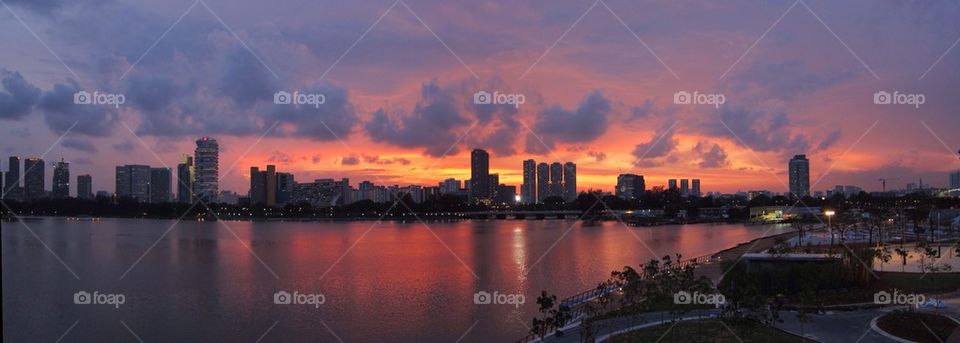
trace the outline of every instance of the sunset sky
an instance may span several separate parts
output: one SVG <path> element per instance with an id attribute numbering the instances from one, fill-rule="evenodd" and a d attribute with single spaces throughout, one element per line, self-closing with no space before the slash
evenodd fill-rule
<path id="1" fill-rule="evenodd" d="M 207 135 L 220 140 L 222 188 L 246 194 L 249 166 L 274 164 L 302 182 L 332 176 L 385 183 L 434 185 L 444 178 L 469 179 L 469 150 L 482 147 L 491 153 L 491 172 L 499 172 L 503 183 L 520 184 L 521 160 L 576 162 L 580 189 L 613 189 L 617 173 L 645 174 L 648 186 L 665 184 L 667 178 L 701 178 L 704 191 L 785 190 L 787 159 L 803 152 L 810 158 L 814 191 L 848 183 L 879 191 L 878 178 L 900 178 L 886 186 L 894 189 L 919 180 L 940 187 L 946 186 L 948 171 L 960 169 L 960 46 L 960 2 L 952 1 L 631 1 L 458 1 L 422 0 L 330 1 L 164 0 L 130 1 L 4 0 L 0 10 L 0 169 L 7 170 L 6 155 L 39 156 L 56 143 L 44 159 L 71 161 L 71 174 L 93 174 L 95 190 L 113 191 L 114 165 L 123 164 L 163 165 L 175 166 L 181 154 L 192 153 L 196 138 Z M 323 93 L 328 101 L 319 107 L 274 105 L 273 94 L 281 90 Z M 127 102 L 119 107 L 74 105 L 73 94 L 79 90 L 124 94 Z M 519 107 L 474 105 L 473 94 L 481 90 L 524 94 L 527 102 Z M 674 104 L 677 91 L 723 94 L 727 101 L 719 106 Z M 875 91 L 925 95 L 921 106 L 873 104 Z"/>

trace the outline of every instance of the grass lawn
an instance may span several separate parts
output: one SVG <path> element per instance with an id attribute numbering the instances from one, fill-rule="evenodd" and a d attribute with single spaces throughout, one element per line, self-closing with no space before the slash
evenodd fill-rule
<path id="1" fill-rule="evenodd" d="M 877 326 L 888 333 L 913 341 L 924 343 L 927 342 L 945 342 L 952 332 L 958 329 L 958 324 L 948 318 L 936 314 L 899 311 L 895 311 L 881 317 L 877 321 Z"/>
<path id="2" fill-rule="evenodd" d="M 814 342 L 784 332 L 777 329 L 765 326 L 755 321 L 743 320 L 727 320 L 711 319 L 699 321 L 684 321 L 674 324 L 670 324 L 653 327 L 623 334 L 612 338 L 611 342 L 621 343 L 630 342 L 712 342 L 716 343 L 727 342 L 765 342 L 801 342 L 805 343 Z"/>

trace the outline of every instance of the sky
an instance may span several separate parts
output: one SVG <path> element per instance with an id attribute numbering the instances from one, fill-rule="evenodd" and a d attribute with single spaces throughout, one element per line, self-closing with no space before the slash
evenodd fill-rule
<path id="1" fill-rule="evenodd" d="M 761 189 L 785 192 L 788 160 L 797 153 L 809 156 L 814 191 L 849 184 L 879 191 L 878 178 L 890 178 L 887 188 L 902 188 L 908 181 L 946 187 L 948 171 L 960 169 L 960 47 L 960 3 L 953 1 L 686 1 L 453 1 L 425 0 L 329 1 L 167 0 L 128 1 L 2 0 L 0 22 L 0 154 L 70 161 L 72 175 L 93 174 L 95 190 L 113 191 L 113 167 L 120 164 L 175 165 L 201 135 L 221 142 L 221 188 L 246 194 L 249 167 L 273 164 L 299 180 L 349 177 L 353 183 L 433 185 L 446 178 L 469 179 L 469 150 L 482 147 L 491 153 L 491 169 L 506 184 L 520 185 L 522 160 L 577 162 L 579 188 L 611 191 L 619 173 L 644 174 L 648 186 L 665 185 L 668 178 L 700 178 L 704 192 L 731 192 Z M 273 96 L 280 91 L 324 95 L 323 105 L 277 105 Z M 76 104 L 72 97 L 80 91 L 123 95 L 123 105 Z M 523 104 L 476 104 L 477 91 L 523 96 Z M 679 91 L 701 96 L 696 99 L 720 101 L 688 104 L 675 98 Z M 890 104 L 874 99 L 879 91 L 899 96 Z"/>

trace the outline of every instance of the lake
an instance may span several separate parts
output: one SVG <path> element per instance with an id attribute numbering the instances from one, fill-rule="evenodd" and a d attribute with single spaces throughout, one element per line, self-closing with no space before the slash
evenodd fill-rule
<path id="1" fill-rule="evenodd" d="M 755 238 L 789 231 L 789 226 L 693 225 L 628 228 L 615 221 L 587 227 L 573 220 L 505 220 L 430 222 L 426 226 L 418 222 L 259 222 L 237 221 L 176 223 L 172 220 L 106 219 L 99 221 L 69 221 L 62 218 L 41 218 L 2 223 L 2 267 L 3 337 L 6 342 L 55 342 L 63 335 L 62 342 L 136 341 L 203 342 L 466 342 L 514 341 L 526 335 L 531 318 L 537 314 L 536 298 L 543 289 L 561 298 L 591 288 L 609 276 L 610 271 L 668 254 L 681 253 L 686 258 L 709 254 Z"/>

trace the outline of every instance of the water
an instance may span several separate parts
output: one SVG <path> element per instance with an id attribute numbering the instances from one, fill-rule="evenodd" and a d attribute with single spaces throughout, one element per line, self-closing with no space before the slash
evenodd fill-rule
<path id="1" fill-rule="evenodd" d="M 593 287 L 614 269 L 637 264 L 657 256 L 680 253 L 689 258 L 711 253 L 761 236 L 769 227 L 733 225 L 694 225 L 628 229 L 615 221 L 588 228 L 577 222 L 559 220 L 431 222 L 428 228 L 417 222 L 398 223 L 348 222 L 327 223 L 263 222 L 181 222 L 162 220 L 105 219 L 98 222 L 47 219 L 28 220 L 26 224 L 3 222 L 2 228 L 3 339 L 8 342 L 53 342 L 66 332 L 62 342 L 135 341 L 134 335 L 146 341 L 253 342 L 262 337 L 262 342 L 433 342 L 475 342 L 512 341 L 527 334 L 530 320 L 536 313 L 535 299 L 543 289 L 562 297 Z M 524 295 L 526 301 L 522 306 L 474 304 L 474 294 L 479 291 Z M 79 291 L 124 295 L 126 301 L 121 305 L 74 305 L 74 294 Z M 278 291 L 325 295 L 323 305 L 276 305 L 273 296 Z M 768 235 L 786 231 L 786 227 L 771 228 Z"/>

